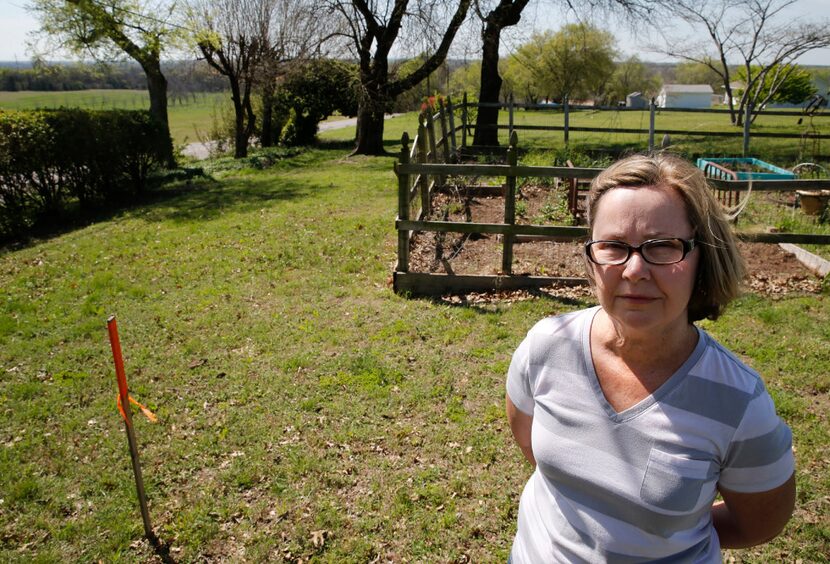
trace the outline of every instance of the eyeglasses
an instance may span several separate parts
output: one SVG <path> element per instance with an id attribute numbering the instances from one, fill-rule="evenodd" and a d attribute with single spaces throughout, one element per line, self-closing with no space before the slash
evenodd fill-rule
<path id="1" fill-rule="evenodd" d="M 621 265 L 627 262 L 633 252 L 637 252 L 648 263 L 655 265 L 666 265 L 678 263 L 683 260 L 690 251 L 695 248 L 695 239 L 666 238 L 648 240 L 637 246 L 633 246 L 621 241 L 613 240 L 599 240 L 587 241 L 584 246 L 586 255 L 593 263 L 600 265 Z"/>

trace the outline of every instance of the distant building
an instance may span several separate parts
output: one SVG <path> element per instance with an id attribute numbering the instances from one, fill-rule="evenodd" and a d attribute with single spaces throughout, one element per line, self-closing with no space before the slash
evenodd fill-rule
<path id="1" fill-rule="evenodd" d="M 642 109 L 647 108 L 649 103 L 645 96 L 640 92 L 634 92 L 626 95 L 626 107 L 633 108 Z"/>
<path id="2" fill-rule="evenodd" d="M 656 104 L 658 107 L 671 108 L 710 108 L 712 105 L 712 97 L 714 93 L 712 87 L 707 84 L 686 85 L 682 84 L 666 84 L 661 89 L 656 99 Z"/>

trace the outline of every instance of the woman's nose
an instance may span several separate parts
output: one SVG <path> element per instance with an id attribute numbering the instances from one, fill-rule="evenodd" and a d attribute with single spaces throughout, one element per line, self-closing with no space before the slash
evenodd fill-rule
<path id="1" fill-rule="evenodd" d="M 650 278 L 650 267 L 649 263 L 645 261 L 639 251 L 632 251 L 626 264 L 623 273 L 623 277 L 629 280 L 638 280 Z"/>

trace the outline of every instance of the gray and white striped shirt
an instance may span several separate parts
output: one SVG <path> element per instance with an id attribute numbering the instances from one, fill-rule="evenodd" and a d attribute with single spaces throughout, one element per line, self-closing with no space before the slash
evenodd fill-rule
<path id="1" fill-rule="evenodd" d="M 553 562 L 721 562 L 720 546 L 709 515 L 718 485 L 737 492 L 762 492 L 783 484 L 794 470 L 790 429 L 781 421 L 759 375 L 701 330 L 697 346 L 685 363 L 656 392 L 630 408 L 618 413 L 607 403 L 595 374 L 590 351 L 590 326 L 598 307 L 543 320 L 535 325 L 515 352 L 508 373 L 507 392 L 518 409 L 533 416 L 532 445 L 537 467 L 522 493 L 512 556 L 514 564 Z"/>

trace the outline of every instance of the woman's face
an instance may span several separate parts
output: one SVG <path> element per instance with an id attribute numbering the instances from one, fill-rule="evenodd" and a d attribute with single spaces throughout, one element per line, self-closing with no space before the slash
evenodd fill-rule
<path id="1" fill-rule="evenodd" d="M 627 262 L 621 265 L 599 265 L 588 262 L 594 273 L 597 296 L 602 307 L 622 330 L 654 336 L 666 335 L 668 330 L 680 324 L 688 325 L 687 308 L 694 286 L 700 251 L 694 248 L 681 262 L 668 265 L 653 265 L 645 261 L 639 253 L 632 252 Z M 682 197 L 673 190 L 653 187 L 641 187 L 633 188 L 619 187 L 607 191 L 601 198 L 597 206 L 591 235 L 593 240 L 617 240 L 636 246 L 650 239 L 668 238 L 693 239 L 694 231 L 688 219 Z"/>

